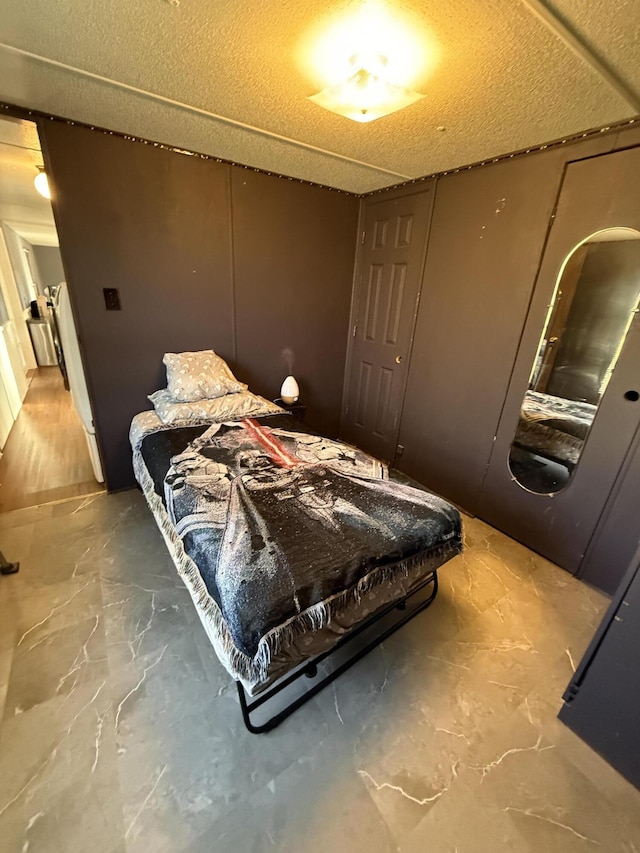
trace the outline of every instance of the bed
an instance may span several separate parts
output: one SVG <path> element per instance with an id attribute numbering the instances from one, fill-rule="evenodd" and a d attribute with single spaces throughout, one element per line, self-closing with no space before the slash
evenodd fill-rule
<path id="1" fill-rule="evenodd" d="M 597 409 L 595 405 L 584 402 L 570 400 L 539 392 L 527 391 L 522 406 L 519 423 L 514 442 L 520 448 L 562 464 L 570 471 L 577 463 Z"/>
<path id="2" fill-rule="evenodd" d="M 437 568 L 461 551 L 461 521 L 457 509 L 360 450 L 317 434 L 279 407 L 246 390 L 225 396 L 215 408 L 191 418 L 163 422 L 155 410 L 135 416 L 130 433 L 135 474 L 217 655 L 237 684 L 245 723 L 252 732 L 269 730 L 303 702 L 297 701 L 258 728 L 251 723 L 250 711 L 300 674 L 315 674 L 317 663 L 393 607 L 404 608 L 411 596 L 429 586 L 431 595 L 420 604 L 421 611 L 437 593 Z"/>

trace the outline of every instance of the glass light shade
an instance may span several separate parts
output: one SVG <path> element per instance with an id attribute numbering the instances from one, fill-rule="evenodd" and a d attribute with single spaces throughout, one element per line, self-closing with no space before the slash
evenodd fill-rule
<path id="1" fill-rule="evenodd" d="M 299 387 L 297 382 L 293 376 L 289 375 L 285 379 L 281 387 L 280 395 L 283 402 L 288 405 L 291 405 L 298 401 L 299 397 Z"/>
<path id="2" fill-rule="evenodd" d="M 44 171 L 40 171 L 34 179 L 34 185 L 37 191 L 44 197 L 51 200 L 51 194 L 48 182 L 48 177 Z"/>
<path id="3" fill-rule="evenodd" d="M 422 94 L 387 81 L 378 74 L 361 67 L 343 83 L 326 88 L 308 99 L 328 110 L 361 123 L 369 122 L 399 110 L 423 98 Z"/>

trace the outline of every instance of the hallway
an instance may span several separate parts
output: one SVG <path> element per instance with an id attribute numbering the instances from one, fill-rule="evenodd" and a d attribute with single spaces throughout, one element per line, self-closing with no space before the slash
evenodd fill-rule
<path id="1" fill-rule="evenodd" d="M 22 408 L 5 445 L 0 463 L 0 513 L 103 491 L 104 487 L 95 480 L 81 423 L 73 406 L 70 393 L 65 390 L 61 373 L 57 367 L 39 367 L 33 378 Z"/>

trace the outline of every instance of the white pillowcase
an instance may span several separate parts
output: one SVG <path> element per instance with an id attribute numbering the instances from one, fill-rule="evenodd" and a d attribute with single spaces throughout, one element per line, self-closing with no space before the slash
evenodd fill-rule
<path id="1" fill-rule="evenodd" d="M 263 398 L 248 391 L 229 394 L 213 399 L 209 399 L 187 402 L 176 402 L 167 388 L 155 392 L 147 397 L 153 404 L 157 415 L 164 424 L 171 424 L 181 422 L 211 421 L 216 422 L 227 420 L 234 420 L 249 416 L 255 417 L 284 412 L 281 408 Z"/>
<path id="2" fill-rule="evenodd" d="M 212 350 L 194 352 L 166 353 L 163 358 L 167 374 L 167 389 L 174 401 L 181 402 L 190 402 L 215 399 L 230 393 L 236 393 L 247 390 L 247 385 L 237 381 L 226 362 Z"/>

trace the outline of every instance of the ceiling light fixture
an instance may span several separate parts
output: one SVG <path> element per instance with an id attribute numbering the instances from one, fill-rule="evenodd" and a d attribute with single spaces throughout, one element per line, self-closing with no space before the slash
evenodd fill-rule
<path id="1" fill-rule="evenodd" d="M 328 110 L 361 123 L 366 123 L 395 112 L 416 102 L 426 96 L 409 88 L 397 85 L 386 78 L 387 58 L 380 54 L 368 55 L 358 54 L 351 57 L 350 62 L 353 72 L 344 82 L 329 86 L 318 93 L 310 96 L 309 100 Z"/>
<path id="2" fill-rule="evenodd" d="M 51 199 L 51 193 L 47 176 L 44 168 L 38 166 L 38 174 L 34 179 L 34 185 L 39 194 L 48 199 Z"/>
<path id="3" fill-rule="evenodd" d="M 441 51 L 423 12 L 417 13 L 397 8 L 400 4 L 391 0 L 349 0 L 346 8 L 317 21 L 301 36 L 297 49 L 297 62 L 304 75 L 312 84 L 310 101 L 328 110 L 362 123 L 369 122 L 399 110 L 425 97 L 418 90 L 423 89 L 439 62 Z"/>

